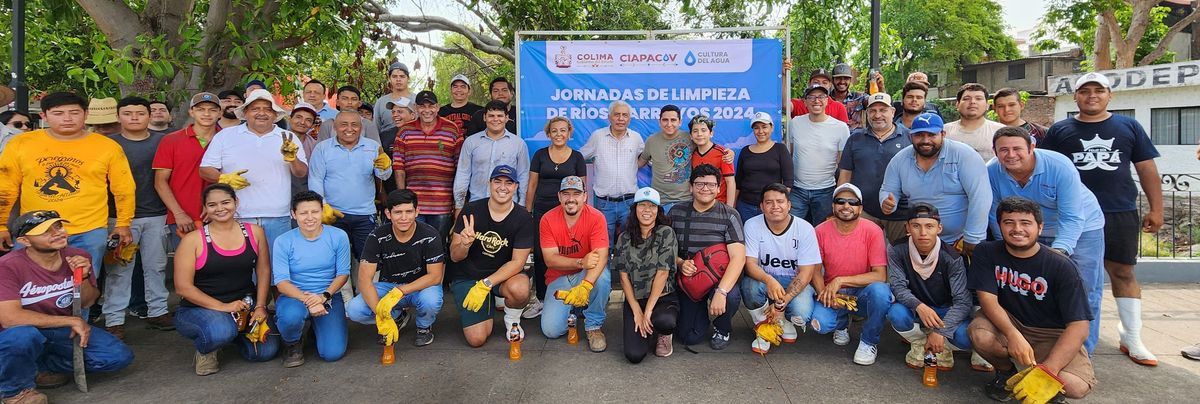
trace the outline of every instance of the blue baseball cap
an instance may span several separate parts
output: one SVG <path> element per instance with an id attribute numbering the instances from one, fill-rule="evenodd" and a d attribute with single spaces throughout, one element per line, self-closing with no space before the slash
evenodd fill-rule
<path id="1" fill-rule="evenodd" d="M 250 80 L 246 85 L 246 87 L 248 87 L 256 85 L 264 89 L 268 88 L 267 87 L 264 81 L 257 79 L 253 79 L 255 80 Z"/>
<path id="2" fill-rule="evenodd" d="M 927 112 L 921 114 L 913 120 L 912 126 L 910 129 L 910 134 L 923 133 L 941 133 L 944 128 L 944 124 L 942 118 L 936 114 Z"/>
<path id="3" fill-rule="evenodd" d="M 644 187 L 636 191 L 634 199 L 635 204 L 639 203 L 643 201 L 648 201 L 656 205 L 661 206 L 660 195 L 658 191 L 650 187 Z"/>
<path id="4" fill-rule="evenodd" d="M 515 182 L 519 182 L 518 178 L 516 174 L 517 170 L 508 165 L 499 165 L 493 169 L 489 178 L 490 180 L 502 177 L 505 177 Z"/>

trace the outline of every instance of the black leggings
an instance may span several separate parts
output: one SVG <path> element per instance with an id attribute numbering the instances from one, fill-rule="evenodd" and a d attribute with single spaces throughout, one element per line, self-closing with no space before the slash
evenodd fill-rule
<path id="1" fill-rule="evenodd" d="M 631 306 L 626 302 L 623 306 L 623 341 L 625 357 L 632 363 L 640 363 L 656 343 L 656 335 L 670 335 L 674 333 L 679 311 L 678 301 L 674 293 L 660 297 L 651 314 L 650 320 L 655 333 L 643 338 L 636 330 Z M 640 307 L 645 307 L 648 299 L 639 299 Z"/>

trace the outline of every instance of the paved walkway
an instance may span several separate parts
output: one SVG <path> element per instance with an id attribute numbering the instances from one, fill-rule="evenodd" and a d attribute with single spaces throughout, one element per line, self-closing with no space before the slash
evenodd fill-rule
<path id="1" fill-rule="evenodd" d="M 524 320 L 527 334 L 522 361 L 510 362 L 500 332 L 480 350 L 466 347 L 453 310 L 445 309 L 435 325 L 436 342 L 424 348 L 411 347 L 412 325 L 402 330 L 395 366 L 383 367 L 378 362 L 380 349 L 374 342 L 374 328 L 352 324 L 349 353 L 337 363 L 321 363 L 310 345 L 305 366 L 285 370 L 278 360 L 255 364 L 242 362 L 232 348 L 221 351 L 222 372 L 201 378 L 192 373 L 190 344 L 176 333 L 145 330 L 135 318 L 128 323 L 128 338 L 137 356 L 133 366 L 116 374 L 88 376 L 92 392 L 84 395 L 70 386 L 46 391 L 53 402 L 132 403 L 321 402 L 487 402 L 552 403 L 600 402 L 827 403 L 894 402 L 933 403 L 988 402 L 980 387 L 991 375 L 971 371 L 966 353 L 956 355 L 957 368 L 940 374 L 941 387 L 933 390 L 920 385 L 920 373 L 903 366 L 905 347 L 887 326 L 876 365 L 865 367 L 851 362 L 859 327 L 852 327 L 852 344 L 841 348 L 832 344 L 831 337 L 808 333 L 762 357 L 750 351 L 750 320 L 743 309 L 736 320 L 732 347 L 717 353 L 697 345 L 695 355 L 678 345 L 670 358 L 649 357 L 640 365 L 628 365 L 621 353 L 619 310 L 612 306 L 607 323 L 608 352 L 588 353 L 585 339 L 575 346 L 541 337 L 536 320 Z M 1095 359 L 1100 385 L 1084 403 L 1144 402 L 1190 402 L 1200 395 L 1200 363 L 1180 357 L 1179 347 L 1200 341 L 1200 288 L 1196 285 L 1150 285 L 1145 292 L 1145 342 L 1161 361 L 1158 368 L 1139 367 L 1117 351 L 1115 304 L 1109 296 L 1104 304 L 1102 336 Z"/>

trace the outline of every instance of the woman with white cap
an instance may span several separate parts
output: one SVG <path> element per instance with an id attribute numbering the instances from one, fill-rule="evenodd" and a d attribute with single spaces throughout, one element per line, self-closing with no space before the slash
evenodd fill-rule
<path id="1" fill-rule="evenodd" d="M 743 147 L 738 157 L 735 174 L 735 183 L 738 189 L 736 207 L 743 221 L 745 221 L 762 213 L 759 207 L 761 200 L 761 193 L 766 184 L 781 183 L 791 187 L 794 181 L 794 173 L 791 155 L 786 146 L 773 140 L 774 125 L 772 117 L 767 112 L 757 112 L 750 125 L 757 143 Z"/>
<path id="2" fill-rule="evenodd" d="M 679 311 L 678 301 L 673 289 L 676 264 L 677 239 L 667 217 L 663 212 L 659 193 L 651 187 L 644 187 L 635 192 L 634 205 L 613 249 L 616 252 L 611 265 L 620 275 L 621 287 L 625 298 L 623 340 L 624 354 L 631 363 L 640 363 L 647 354 L 651 341 L 655 341 L 655 356 L 666 357 L 673 352 L 673 336 Z"/>

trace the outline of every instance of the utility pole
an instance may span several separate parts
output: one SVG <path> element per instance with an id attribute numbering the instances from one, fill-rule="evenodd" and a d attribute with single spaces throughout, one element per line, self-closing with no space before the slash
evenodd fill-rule
<path id="1" fill-rule="evenodd" d="M 874 71 L 879 71 L 880 65 L 880 16 L 881 0 L 872 0 L 871 5 L 871 26 L 870 49 L 870 69 Z"/>
<path id="2" fill-rule="evenodd" d="M 11 56 L 12 60 L 11 67 L 12 65 L 11 79 L 9 86 L 14 90 L 16 98 L 16 109 L 22 111 L 28 111 L 29 106 L 28 88 L 25 83 L 25 0 L 13 0 L 13 4 L 12 27 L 13 31 Z"/>

